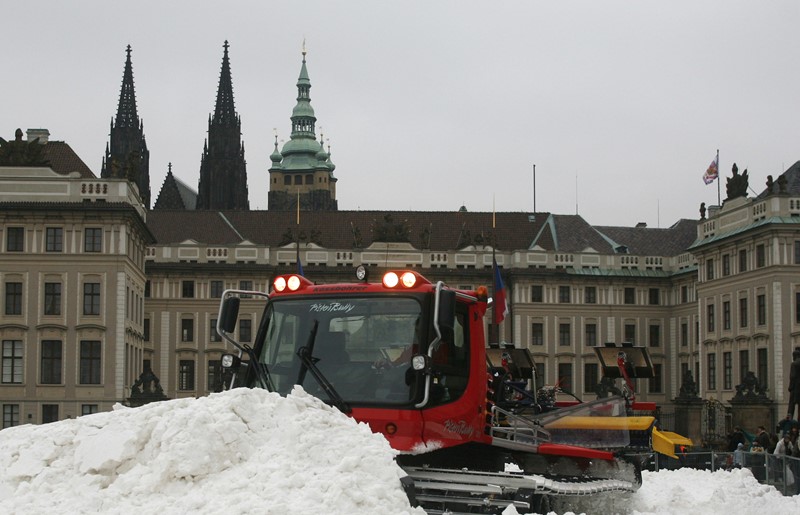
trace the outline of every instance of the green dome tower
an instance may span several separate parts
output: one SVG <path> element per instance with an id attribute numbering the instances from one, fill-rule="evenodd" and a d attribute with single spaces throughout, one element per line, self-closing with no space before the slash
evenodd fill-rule
<path id="1" fill-rule="evenodd" d="M 306 51 L 303 47 L 301 69 L 297 84 L 297 102 L 291 115 L 292 129 L 290 139 L 279 152 L 276 139 L 275 149 L 270 158 L 272 165 L 269 170 L 270 178 L 270 187 L 268 195 L 268 210 L 297 210 L 298 198 L 301 210 L 322 211 L 337 211 L 335 188 L 337 179 L 333 175 L 334 166 L 330 159 L 329 152 L 325 151 L 322 137 L 318 142 L 315 134 L 316 116 L 310 102 L 310 91 L 311 85 L 306 65 Z"/>

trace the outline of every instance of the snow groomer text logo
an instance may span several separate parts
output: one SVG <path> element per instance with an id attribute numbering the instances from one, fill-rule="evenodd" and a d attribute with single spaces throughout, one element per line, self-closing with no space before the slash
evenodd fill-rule
<path id="1" fill-rule="evenodd" d="M 461 420 L 457 422 L 449 419 L 444 422 L 445 429 L 450 432 L 469 437 L 471 437 L 473 433 L 473 427 L 469 425 L 465 421 Z"/>
<path id="2" fill-rule="evenodd" d="M 328 303 L 315 303 L 310 306 L 309 311 L 312 312 L 320 312 L 335 313 L 337 312 L 348 313 L 354 309 L 356 305 L 349 303 L 344 304 L 337 302 L 332 302 Z"/>

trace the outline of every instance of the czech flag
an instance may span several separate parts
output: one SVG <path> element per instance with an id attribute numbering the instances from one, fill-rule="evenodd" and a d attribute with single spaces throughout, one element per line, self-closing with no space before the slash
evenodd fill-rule
<path id="1" fill-rule="evenodd" d="M 496 260 L 493 257 L 493 273 L 494 277 L 493 292 L 493 323 L 498 324 L 503 321 L 506 316 L 509 312 L 506 300 L 506 294 L 504 286 Z"/>
<path id="2" fill-rule="evenodd" d="M 706 171 L 703 176 L 704 183 L 707 185 L 711 183 L 718 178 L 718 160 L 719 156 L 717 155 L 711 163 Z"/>

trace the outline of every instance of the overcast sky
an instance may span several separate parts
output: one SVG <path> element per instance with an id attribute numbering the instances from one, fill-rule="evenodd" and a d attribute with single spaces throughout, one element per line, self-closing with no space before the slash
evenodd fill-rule
<path id="1" fill-rule="evenodd" d="M 151 185 L 155 201 L 171 161 L 174 174 L 196 189 L 208 117 L 214 108 L 224 41 L 228 39 L 236 109 L 242 119 L 251 209 L 266 209 L 273 128 L 281 141 L 288 140 L 304 37 L 317 126 L 331 145 L 339 209 L 456 210 L 463 204 L 471 211 L 498 211 L 533 211 L 582 215 L 590 224 L 667 227 L 681 218 L 697 218 L 699 203 L 717 204 L 717 185 L 704 186 L 702 175 L 719 148 L 723 200 L 732 162 L 749 169 L 751 189 L 762 192 L 767 175 L 776 176 L 800 159 L 800 42 L 800 1 L 762 1 L 474 1 L 334 2 L 318 0 L 269 2 L 149 1 L 126 3 L 99 1 L 63 2 L 41 1 L 4 3 L 0 36 L 3 58 L 0 137 L 11 139 L 16 128 L 48 128 L 52 139 L 67 141 L 97 175 L 118 101 L 127 45 L 131 45 L 137 104 L 150 152 Z"/>

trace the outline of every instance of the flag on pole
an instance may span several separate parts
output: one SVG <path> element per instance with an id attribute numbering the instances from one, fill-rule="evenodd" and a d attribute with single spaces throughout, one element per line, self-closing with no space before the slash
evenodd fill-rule
<path id="1" fill-rule="evenodd" d="M 711 183 L 718 178 L 718 163 L 719 155 L 718 152 L 714 159 L 711 163 L 706 171 L 703 176 L 704 183 L 707 185 Z"/>
<path id="2" fill-rule="evenodd" d="M 493 290 L 493 323 L 498 324 L 503 321 L 506 316 L 509 312 L 506 300 L 506 293 L 498 266 L 496 261 L 493 257 L 493 273 L 494 277 Z"/>

